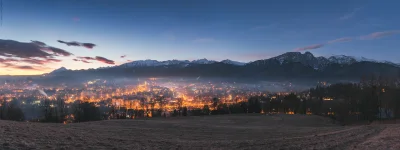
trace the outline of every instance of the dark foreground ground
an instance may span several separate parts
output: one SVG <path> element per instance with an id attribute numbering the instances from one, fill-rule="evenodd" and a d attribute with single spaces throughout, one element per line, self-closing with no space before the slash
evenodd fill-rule
<path id="1" fill-rule="evenodd" d="M 18 122 L 4 121 L 0 120 L 0 149 L 208 149 L 328 149 L 374 149 L 400 149 L 400 124 L 394 125 L 337 126 L 331 123 L 328 119 L 317 116 L 291 115 L 261 116 L 259 115 L 223 115 L 219 116 L 193 117 L 161 118 L 155 118 L 144 120 L 113 120 L 83 123 L 69 124 L 53 124 Z"/>

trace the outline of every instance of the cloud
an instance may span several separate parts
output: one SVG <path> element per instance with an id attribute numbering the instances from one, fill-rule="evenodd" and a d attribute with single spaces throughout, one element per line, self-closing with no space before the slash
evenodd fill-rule
<path id="1" fill-rule="evenodd" d="M 95 58 L 89 57 L 77 57 L 78 59 L 85 60 L 97 60 Z"/>
<path id="2" fill-rule="evenodd" d="M 98 61 L 108 64 L 114 64 L 116 63 L 112 60 L 110 60 L 106 58 L 100 56 L 96 56 L 95 59 Z"/>
<path id="3" fill-rule="evenodd" d="M 73 55 L 73 54 L 65 50 L 47 45 L 43 42 L 39 41 L 31 40 L 31 42 L 22 42 L 11 40 L 0 39 L 0 68 L 2 67 L 10 69 L 27 70 L 35 70 L 44 71 L 50 68 L 44 66 L 52 63 L 61 62 L 62 60 L 55 58 L 58 56 L 69 56 Z"/>
<path id="4" fill-rule="evenodd" d="M 342 37 L 344 38 L 340 38 L 333 40 L 329 41 L 326 43 L 320 44 L 316 44 L 303 47 L 299 48 L 297 48 L 293 51 L 301 51 L 317 49 L 322 47 L 328 44 L 332 44 L 342 42 L 348 42 L 353 40 L 353 38 L 349 37 Z M 357 39 L 364 40 L 368 40 L 377 39 L 381 38 L 398 34 L 400 34 L 400 30 L 392 30 L 390 31 L 376 32 L 363 36 L 361 36 Z"/>
<path id="5" fill-rule="evenodd" d="M 44 59 L 27 58 L 23 59 L 6 58 L 4 59 L 5 58 L 0 58 L 0 63 L 4 64 L 11 63 L 26 63 L 31 64 L 42 65 L 51 63 L 56 62 L 61 62 L 61 60 L 52 58 Z M 8 66 L 10 66 L 9 64 Z"/>
<path id="6" fill-rule="evenodd" d="M 40 46 L 48 46 L 43 42 L 33 40 L 31 40 L 32 43 L 37 45 Z"/>
<path id="7" fill-rule="evenodd" d="M 320 44 L 316 44 L 304 47 L 298 48 L 297 48 L 293 51 L 301 51 L 317 49 L 322 47 L 328 44 L 332 44 L 340 42 L 348 42 L 353 40 L 353 38 L 349 37 L 342 37 L 344 38 L 340 38 L 333 40 L 329 41 L 326 43 Z M 377 39 L 381 38 L 398 34 L 400 34 L 400 30 L 392 30 L 390 31 L 376 32 L 363 36 L 361 36 L 357 39 L 364 40 L 368 40 Z"/>
<path id="8" fill-rule="evenodd" d="M 32 67 L 33 66 L 13 66 L 12 68 L 24 70 L 40 70 L 40 69 Z"/>
<path id="9" fill-rule="evenodd" d="M 44 42 L 36 41 L 32 40 L 31 42 L 21 42 L 13 40 L 8 40 L 0 39 L 0 65 L 6 68 L 10 68 L 24 70 L 43 70 L 47 68 L 43 66 L 45 65 L 62 61 L 54 57 L 58 56 L 69 56 L 74 54 L 67 51 L 54 47 L 48 46 Z"/>
<path id="10" fill-rule="evenodd" d="M 361 11 L 361 8 L 357 8 L 355 9 L 349 13 L 348 13 L 344 15 L 339 18 L 341 20 L 346 20 L 354 17 L 357 11 L 358 12 L 360 9 Z"/>
<path id="11" fill-rule="evenodd" d="M 12 58 L 7 58 L 3 59 L 5 58 L 0 58 L 0 63 L 7 63 L 12 62 L 16 62 L 19 60 Z"/>
<path id="12" fill-rule="evenodd" d="M 46 60 L 40 59 L 36 59 L 30 58 L 32 59 L 27 59 L 17 60 L 14 62 L 23 62 L 31 64 L 36 64 L 41 65 L 48 64 L 54 62 L 61 62 L 61 60 L 52 58 L 44 59 Z"/>
<path id="13" fill-rule="evenodd" d="M 31 40 L 33 44 L 37 45 L 37 46 L 41 47 L 42 52 L 43 51 L 50 52 L 56 55 L 69 56 L 73 54 L 71 53 L 70 53 L 65 50 L 59 48 L 51 47 L 53 46 L 48 46 L 43 42 Z"/>
<path id="14" fill-rule="evenodd" d="M 13 57 L 13 55 L 11 54 L 5 53 L 1 54 L 0 52 L 0 56 L 9 57 Z"/>
<path id="15" fill-rule="evenodd" d="M 37 64 L 42 65 L 46 63 L 48 61 L 37 59 L 22 59 L 24 60 L 20 60 L 20 62 L 23 62 L 31 64 Z"/>
<path id="16" fill-rule="evenodd" d="M 84 63 L 92 63 L 86 60 L 89 60 L 87 59 L 73 59 L 73 61 L 80 61 Z M 85 58 L 89 58 L 95 60 L 94 58 L 88 57 L 83 57 Z M 83 58 L 82 56 L 81 58 Z"/>
<path id="17" fill-rule="evenodd" d="M 95 58 L 89 57 L 77 57 L 77 59 L 72 59 L 75 61 L 80 61 L 84 63 L 92 63 L 87 60 L 97 60 Z"/>
<path id="18" fill-rule="evenodd" d="M 295 51 L 303 51 L 317 49 L 322 47 L 326 44 L 313 44 L 315 45 L 311 45 L 299 48 L 296 48 Z"/>
<path id="19" fill-rule="evenodd" d="M 124 55 L 120 56 L 120 58 L 125 58 L 126 56 L 127 55 Z"/>
<path id="20" fill-rule="evenodd" d="M 362 36 L 359 38 L 362 40 L 366 40 L 377 39 L 382 38 L 388 36 L 394 35 L 396 34 L 400 34 L 400 30 L 394 30 L 390 31 L 376 32 L 375 32 L 368 35 Z"/>
<path id="21" fill-rule="evenodd" d="M 65 44 L 68 46 L 80 46 L 80 43 L 74 41 L 70 42 L 60 41 L 62 40 L 57 40 L 57 42 Z"/>
<path id="22" fill-rule="evenodd" d="M 348 42 L 353 40 L 353 39 L 349 37 L 345 37 L 343 38 L 336 39 L 334 40 L 328 41 L 328 44 L 331 44 L 341 42 Z"/>
<path id="23" fill-rule="evenodd" d="M 22 63 L 34 65 L 39 65 L 41 66 L 46 64 L 50 64 L 56 62 L 61 62 L 61 60 L 52 58 L 45 59 L 35 58 L 26 58 L 22 59 L 8 58 L 0 58 L 0 64 L 3 64 L 3 66 L 13 68 L 17 68 L 18 70 L 18 67 L 13 67 L 17 64 Z M 40 66 L 36 66 L 34 67 L 38 67 Z"/>
<path id="24" fill-rule="evenodd" d="M 74 59 L 74 61 L 81 61 L 85 63 L 92 63 L 87 60 L 94 60 L 108 64 L 115 64 L 115 62 L 114 61 L 100 56 L 95 56 L 97 57 L 92 58 L 94 57 L 76 57 L 79 59 Z"/>
<path id="25" fill-rule="evenodd" d="M 312 50 L 320 48 L 326 45 L 331 44 L 342 42 L 348 42 L 353 40 L 353 38 L 349 37 L 342 37 L 344 38 L 340 38 L 329 41 L 325 43 L 320 44 L 316 44 L 307 46 L 294 49 L 294 51 L 301 51 Z"/>
<path id="26" fill-rule="evenodd" d="M 65 44 L 68 46 L 80 46 L 85 47 L 89 49 L 91 49 L 96 46 L 95 44 L 91 43 L 83 43 L 74 41 L 70 42 L 63 41 L 61 40 L 57 40 L 57 42 Z"/>
<path id="27" fill-rule="evenodd" d="M 193 41 L 193 42 L 198 43 L 206 43 L 215 42 L 216 40 L 212 38 L 198 38 L 194 40 Z"/>
<path id="28" fill-rule="evenodd" d="M 47 61 L 50 62 L 61 62 L 61 60 L 52 58 L 48 58 Z"/>
<path id="29" fill-rule="evenodd" d="M 45 58 L 53 56 L 52 54 L 47 53 L 41 49 L 43 48 L 43 47 L 36 45 L 38 44 L 20 42 L 12 40 L 4 40 L 0 39 L 0 56 L 11 57 L 26 58 L 37 57 L 41 58 Z"/>
<path id="30" fill-rule="evenodd" d="M 87 63 L 92 63 L 86 60 L 81 60 L 82 62 Z"/>
<path id="31" fill-rule="evenodd" d="M 90 49 L 91 49 L 97 45 L 90 43 L 82 43 L 82 46 L 87 48 Z"/>
<path id="32" fill-rule="evenodd" d="M 73 54 L 62 49 L 53 47 L 45 47 L 41 49 L 41 50 L 52 53 L 57 56 L 69 56 L 73 55 Z"/>
<path id="33" fill-rule="evenodd" d="M 2 63 L 0 62 L 3 66 L 2 67 L 17 69 L 22 70 L 42 70 L 47 69 L 42 67 L 36 66 L 20 65 L 15 65 L 15 63 Z"/>

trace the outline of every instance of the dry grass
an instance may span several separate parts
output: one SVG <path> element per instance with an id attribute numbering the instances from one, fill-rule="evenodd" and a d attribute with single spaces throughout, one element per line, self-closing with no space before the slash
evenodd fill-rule
<path id="1" fill-rule="evenodd" d="M 338 126 L 331 123 L 329 119 L 316 116 L 290 115 L 265 116 L 255 115 L 222 115 L 220 116 L 192 117 L 160 118 L 155 118 L 144 120 L 113 120 L 71 124 L 52 124 L 0 121 L 0 145 L 0 149 L 377 149 L 385 145 L 384 149 L 400 149 L 395 139 L 400 139 L 400 125 L 385 125 L 353 126 L 349 127 L 343 126 Z"/>

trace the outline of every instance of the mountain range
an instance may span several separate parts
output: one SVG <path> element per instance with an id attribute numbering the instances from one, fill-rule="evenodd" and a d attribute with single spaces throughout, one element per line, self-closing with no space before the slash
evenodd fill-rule
<path id="1" fill-rule="evenodd" d="M 328 57 L 315 57 L 312 53 L 308 52 L 303 53 L 299 52 L 288 52 L 281 55 L 267 59 L 253 61 L 248 63 L 244 63 L 236 61 L 230 60 L 217 61 L 204 59 L 200 59 L 191 61 L 187 60 L 169 60 L 165 61 L 149 60 L 141 60 L 129 62 L 118 66 L 107 67 L 85 70 L 68 70 L 63 67 L 53 71 L 48 75 L 54 76 L 79 75 L 116 76 L 145 76 L 162 77 L 171 76 L 180 77 L 195 76 L 218 77 L 254 78 L 271 78 L 275 77 L 296 78 L 328 78 L 351 79 L 357 79 L 371 75 L 400 76 L 400 64 L 384 61 L 376 61 L 371 59 L 340 55 Z"/>

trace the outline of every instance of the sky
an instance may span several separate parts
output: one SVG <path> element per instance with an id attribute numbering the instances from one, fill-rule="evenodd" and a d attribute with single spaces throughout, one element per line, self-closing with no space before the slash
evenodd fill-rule
<path id="1" fill-rule="evenodd" d="M 288 52 L 298 51 L 302 52 L 309 51 L 318 56 L 347 55 L 400 63 L 400 19 L 398 19 L 400 1 L 394 0 L 388 0 L 384 2 L 376 0 L 337 0 L 331 1 L 317 0 L 213 0 L 72 0 L 3 0 L 2 19 L 0 29 L 0 75 L 21 75 L 45 73 L 60 67 L 65 67 L 69 69 L 86 69 L 117 65 L 136 60 L 152 59 L 161 61 L 174 59 L 185 60 L 203 59 L 220 60 L 228 59 L 245 62 L 269 58 Z"/>

